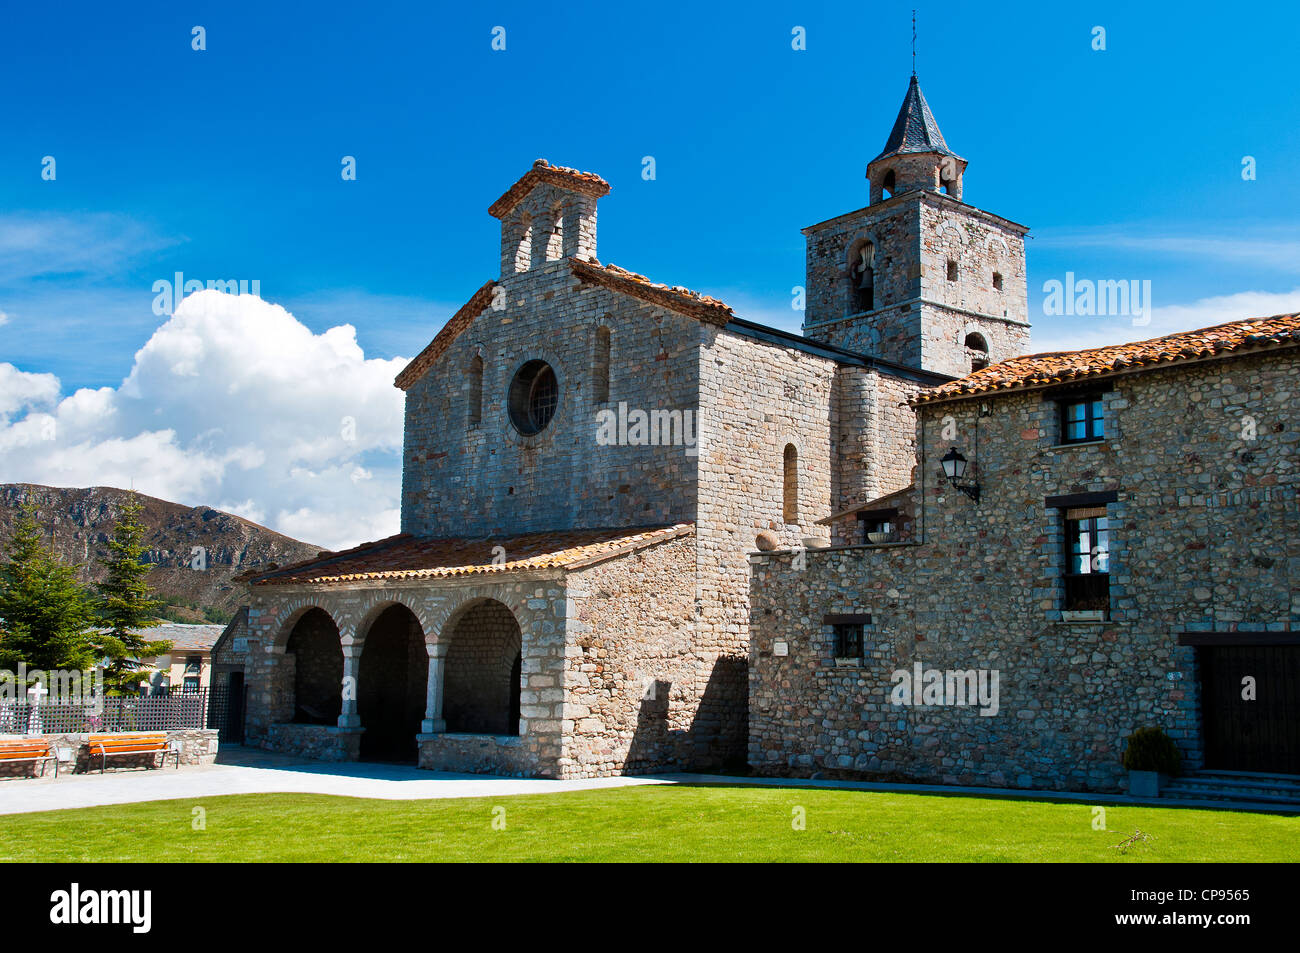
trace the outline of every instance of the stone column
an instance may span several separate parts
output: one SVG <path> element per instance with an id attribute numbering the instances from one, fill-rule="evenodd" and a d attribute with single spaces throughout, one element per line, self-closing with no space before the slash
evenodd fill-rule
<path id="1" fill-rule="evenodd" d="M 344 729 L 359 729 L 361 725 L 357 705 L 357 694 L 360 658 L 363 650 L 363 642 L 345 642 L 342 646 L 344 658 L 344 667 L 342 685 L 342 704 L 341 713 L 338 719 L 338 727 Z"/>
<path id="2" fill-rule="evenodd" d="M 446 731 L 446 723 L 443 717 L 444 680 L 445 658 L 448 645 L 444 643 L 426 643 L 428 658 L 427 698 L 426 715 L 420 730 L 425 734 L 442 733 Z"/>

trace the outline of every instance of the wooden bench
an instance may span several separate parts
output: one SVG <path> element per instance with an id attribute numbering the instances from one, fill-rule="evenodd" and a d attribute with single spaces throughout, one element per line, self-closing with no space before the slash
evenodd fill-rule
<path id="1" fill-rule="evenodd" d="M 107 757 L 111 756 L 162 753 L 163 757 L 157 767 L 164 766 L 168 753 L 175 753 L 176 765 L 179 770 L 179 748 L 173 750 L 169 748 L 166 732 L 137 733 L 116 735 L 110 734 L 91 734 L 88 739 L 89 751 L 92 756 L 98 753 L 101 758 L 101 774 L 105 769 Z"/>
<path id="2" fill-rule="evenodd" d="M 39 776 L 43 776 L 45 762 L 53 761 L 55 768 L 55 778 L 58 773 L 58 759 L 50 741 L 42 739 L 0 739 L 0 762 L 14 762 L 29 761 L 41 763 L 41 770 Z"/>

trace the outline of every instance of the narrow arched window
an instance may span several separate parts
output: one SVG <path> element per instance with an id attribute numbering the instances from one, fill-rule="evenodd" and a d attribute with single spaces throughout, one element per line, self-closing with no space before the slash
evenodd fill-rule
<path id="1" fill-rule="evenodd" d="M 593 393 L 593 402 L 598 403 L 609 402 L 610 386 L 611 331 L 608 327 L 602 326 L 597 328 L 595 336 L 592 367 Z"/>
<path id="2" fill-rule="evenodd" d="M 798 524 L 798 454 L 794 445 L 788 444 L 784 449 L 783 472 L 783 519 L 786 524 Z"/>
<path id="3" fill-rule="evenodd" d="M 482 417 L 482 399 L 484 363 L 481 356 L 475 355 L 471 362 L 468 374 L 468 424 L 472 427 L 480 424 Z"/>

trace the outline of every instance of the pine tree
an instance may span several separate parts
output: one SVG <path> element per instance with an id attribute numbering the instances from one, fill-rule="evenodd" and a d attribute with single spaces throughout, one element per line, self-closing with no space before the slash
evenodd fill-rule
<path id="1" fill-rule="evenodd" d="M 103 655 L 109 659 L 104 678 L 106 689 L 111 693 L 136 693 L 141 679 L 141 671 L 148 668 L 143 661 L 167 653 L 173 644 L 169 641 L 147 641 L 139 631 L 160 625 L 159 615 L 164 603 L 150 598 L 152 590 L 145 578 L 152 568 L 142 562 L 144 529 L 138 519 L 143 506 L 133 498 L 123 508 L 108 546 L 110 554 L 99 562 L 106 572 L 105 577 L 97 586 L 98 596 L 95 607 L 104 630 L 99 634 L 99 645 Z"/>
<path id="2" fill-rule="evenodd" d="M 62 564 L 54 553 L 41 543 L 41 534 L 32 509 L 25 506 L 18 514 L 14 534 L 7 547 L 7 559 L 0 569 L 0 666 L 12 670 L 24 662 L 31 669 L 85 671 L 96 662 L 92 629 L 94 618 L 88 594 L 76 580 L 75 567 Z"/>

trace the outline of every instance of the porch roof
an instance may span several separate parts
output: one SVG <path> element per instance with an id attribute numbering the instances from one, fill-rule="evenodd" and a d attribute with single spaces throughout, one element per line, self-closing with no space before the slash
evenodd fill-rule
<path id="1" fill-rule="evenodd" d="M 433 578 L 546 569 L 575 569 L 692 533 L 695 525 L 687 523 L 666 526 L 555 531 L 477 538 L 433 538 L 402 534 L 254 576 L 248 580 L 252 586 L 329 583 L 336 584 L 371 580 Z"/>

